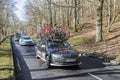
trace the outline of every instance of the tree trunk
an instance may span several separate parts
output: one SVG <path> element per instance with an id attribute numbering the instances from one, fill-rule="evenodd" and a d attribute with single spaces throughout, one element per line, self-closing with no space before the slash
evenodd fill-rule
<path id="1" fill-rule="evenodd" d="M 103 5 L 104 0 L 99 0 L 97 11 L 97 18 L 96 31 L 96 42 L 99 42 L 103 40 L 102 33 L 102 17 Z"/>
<path id="2" fill-rule="evenodd" d="M 49 11 L 50 21 L 50 26 L 52 27 L 53 26 L 52 19 L 52 9 L 51 4 L 51 0 L 48 0 L 49 8 L 48 6 Z"/>
<path id="3" fill-rule="evenodd" d="M 116 14 L 116 0 L 114 0 L 114 4 L 113 11 L 113 15 L 112 20 L 110 26 L 111 27 L 115 20 Z"/>
<path id="4" fill-rule="evenodd" d="M 53 25 L 54 23 L 53 27 L 56 27 L 56 19 L 57 9 L 55 5 L 54 8 L 54 13 L 53 18 L 54 16 Z"/>
<path id="5" fill-rule="evenodd" d="M 73 30 L 75 32 L 77 32 L 77 28 L 76 30 L 77 24 L 77 0 L 74 0 L 75 7 L 74 12 L 74 21 L 75 19 L 74 23 Z"/>
<path id="6" fill-rule="evenodd" d="M 67 9 L 66 16 L 67 14 L 67 26 L 71 25 L 70 24 L 70 8 L 69 7 L 65 9 Z M 69 3 L 70 0 L 69 0 L 65 2 L 67 3 L 66 4 L 70 5 L 70 1 Z"/>
<path id="7" fill-rule="evenodd" d="M 65 22 L 65 17 L 64 12 L 62 14 L 62 25 L 66 25 Z M 63 10 L 61 11 L 65 11 L 65 9 L 61 9 Z"/>
<path id="8" fill-rule="evenodd" d="M 111 18 L 111 0 L 108 0 L 108 13 L 107 14 L 108 18 L 107 22 L 108 32 L 110 32 L 110 28 Z"/>
<path id="9" fill-rule="evenodd" d="M 114 8 L 113 13 L 113 17 L 111 14 L 112 9 L 111 11 L 112 7 L 111 4 L 111 0 L 108 0 L 108 21 L 107 25 L 108 29 L 108 32 L 110 32 L 110 29 L 115 20 L 116 14 L 116 0 L 114 0 L 114 5 L 113 10 Z"/>

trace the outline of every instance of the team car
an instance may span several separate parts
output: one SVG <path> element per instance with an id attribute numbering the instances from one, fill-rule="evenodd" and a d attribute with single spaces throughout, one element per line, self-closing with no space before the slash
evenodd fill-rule
<path id="1" fill-rule="evenodd" d="M 35 47 L 35 51 L 36 55 L 37 58 L 41 58 L 42 60 L 46 62 L 47 67 L 50 68 L 52 66 L 78 66 L 80 61 L 79 57 L 78 52 L 73 49 L 70 44 L 64 41 L 50 41 L 45 39 L 41 39 L 43 40 L 39 41 Z"/>
<path id="2" fill-rule="evenodd" d="M 76 50 L 75 51 L 72 47 L 67 41 L 70 35 L 69 31 L 68 31 L 67 27 L 64 26 L 52 27 L 48 25 L 46 25 L 42 27 L 40 31 L 40 42 L 39 40 L 35 47 L 35 51 L 36 55 L 37 58 L 41 58 L 44 62 L 45 61 L 46 64 L 49 69 L 52 66 L 78 66 L 80 62 L 79 54 Z"/>

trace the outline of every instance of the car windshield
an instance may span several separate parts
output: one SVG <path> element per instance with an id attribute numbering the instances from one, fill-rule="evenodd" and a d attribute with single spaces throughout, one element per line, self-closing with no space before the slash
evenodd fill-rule
<path id="1" fill-rule="evenodd" d="M 58 41 L 54 42 L 52 41 L 48 43 L 48 47 L 51 48 L 70 48 L 71 46 L 66 42 L 56 42 Z"/>
<path id="2" fill-rule="evenodd" d="M 28 40 L 32 39 L 29 37 L 23 37 L 23 39 Z"/>

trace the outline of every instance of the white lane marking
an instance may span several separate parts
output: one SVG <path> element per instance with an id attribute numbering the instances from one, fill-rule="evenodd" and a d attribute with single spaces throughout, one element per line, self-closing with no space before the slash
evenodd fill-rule
<path id="1" fill-rule="evenodd" d="M 88 73 L 89 75 L 97 79 L 98 80 L 104 80 L 90 73 Z"/>

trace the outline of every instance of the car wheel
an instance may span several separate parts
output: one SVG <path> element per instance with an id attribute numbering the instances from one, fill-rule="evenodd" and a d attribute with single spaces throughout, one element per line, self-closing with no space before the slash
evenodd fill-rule
<path id="1" fill-rule="evenodd" d="M 79 65 L 76 65 L 72 66 L 73 68 L 78 69 L 79 67 Z"/>
<path id="2" fill-rule="evenodd" d="M 52 67 L 50 65 L 50 60 L 49 56 L 46 56 L 46 64 L 47 68 L 48 68 Z"/>
<path id="3" fill-rule="evenodd" d="M 21 44 L 20 44 L 20 46 L 25 46 Z"/>

